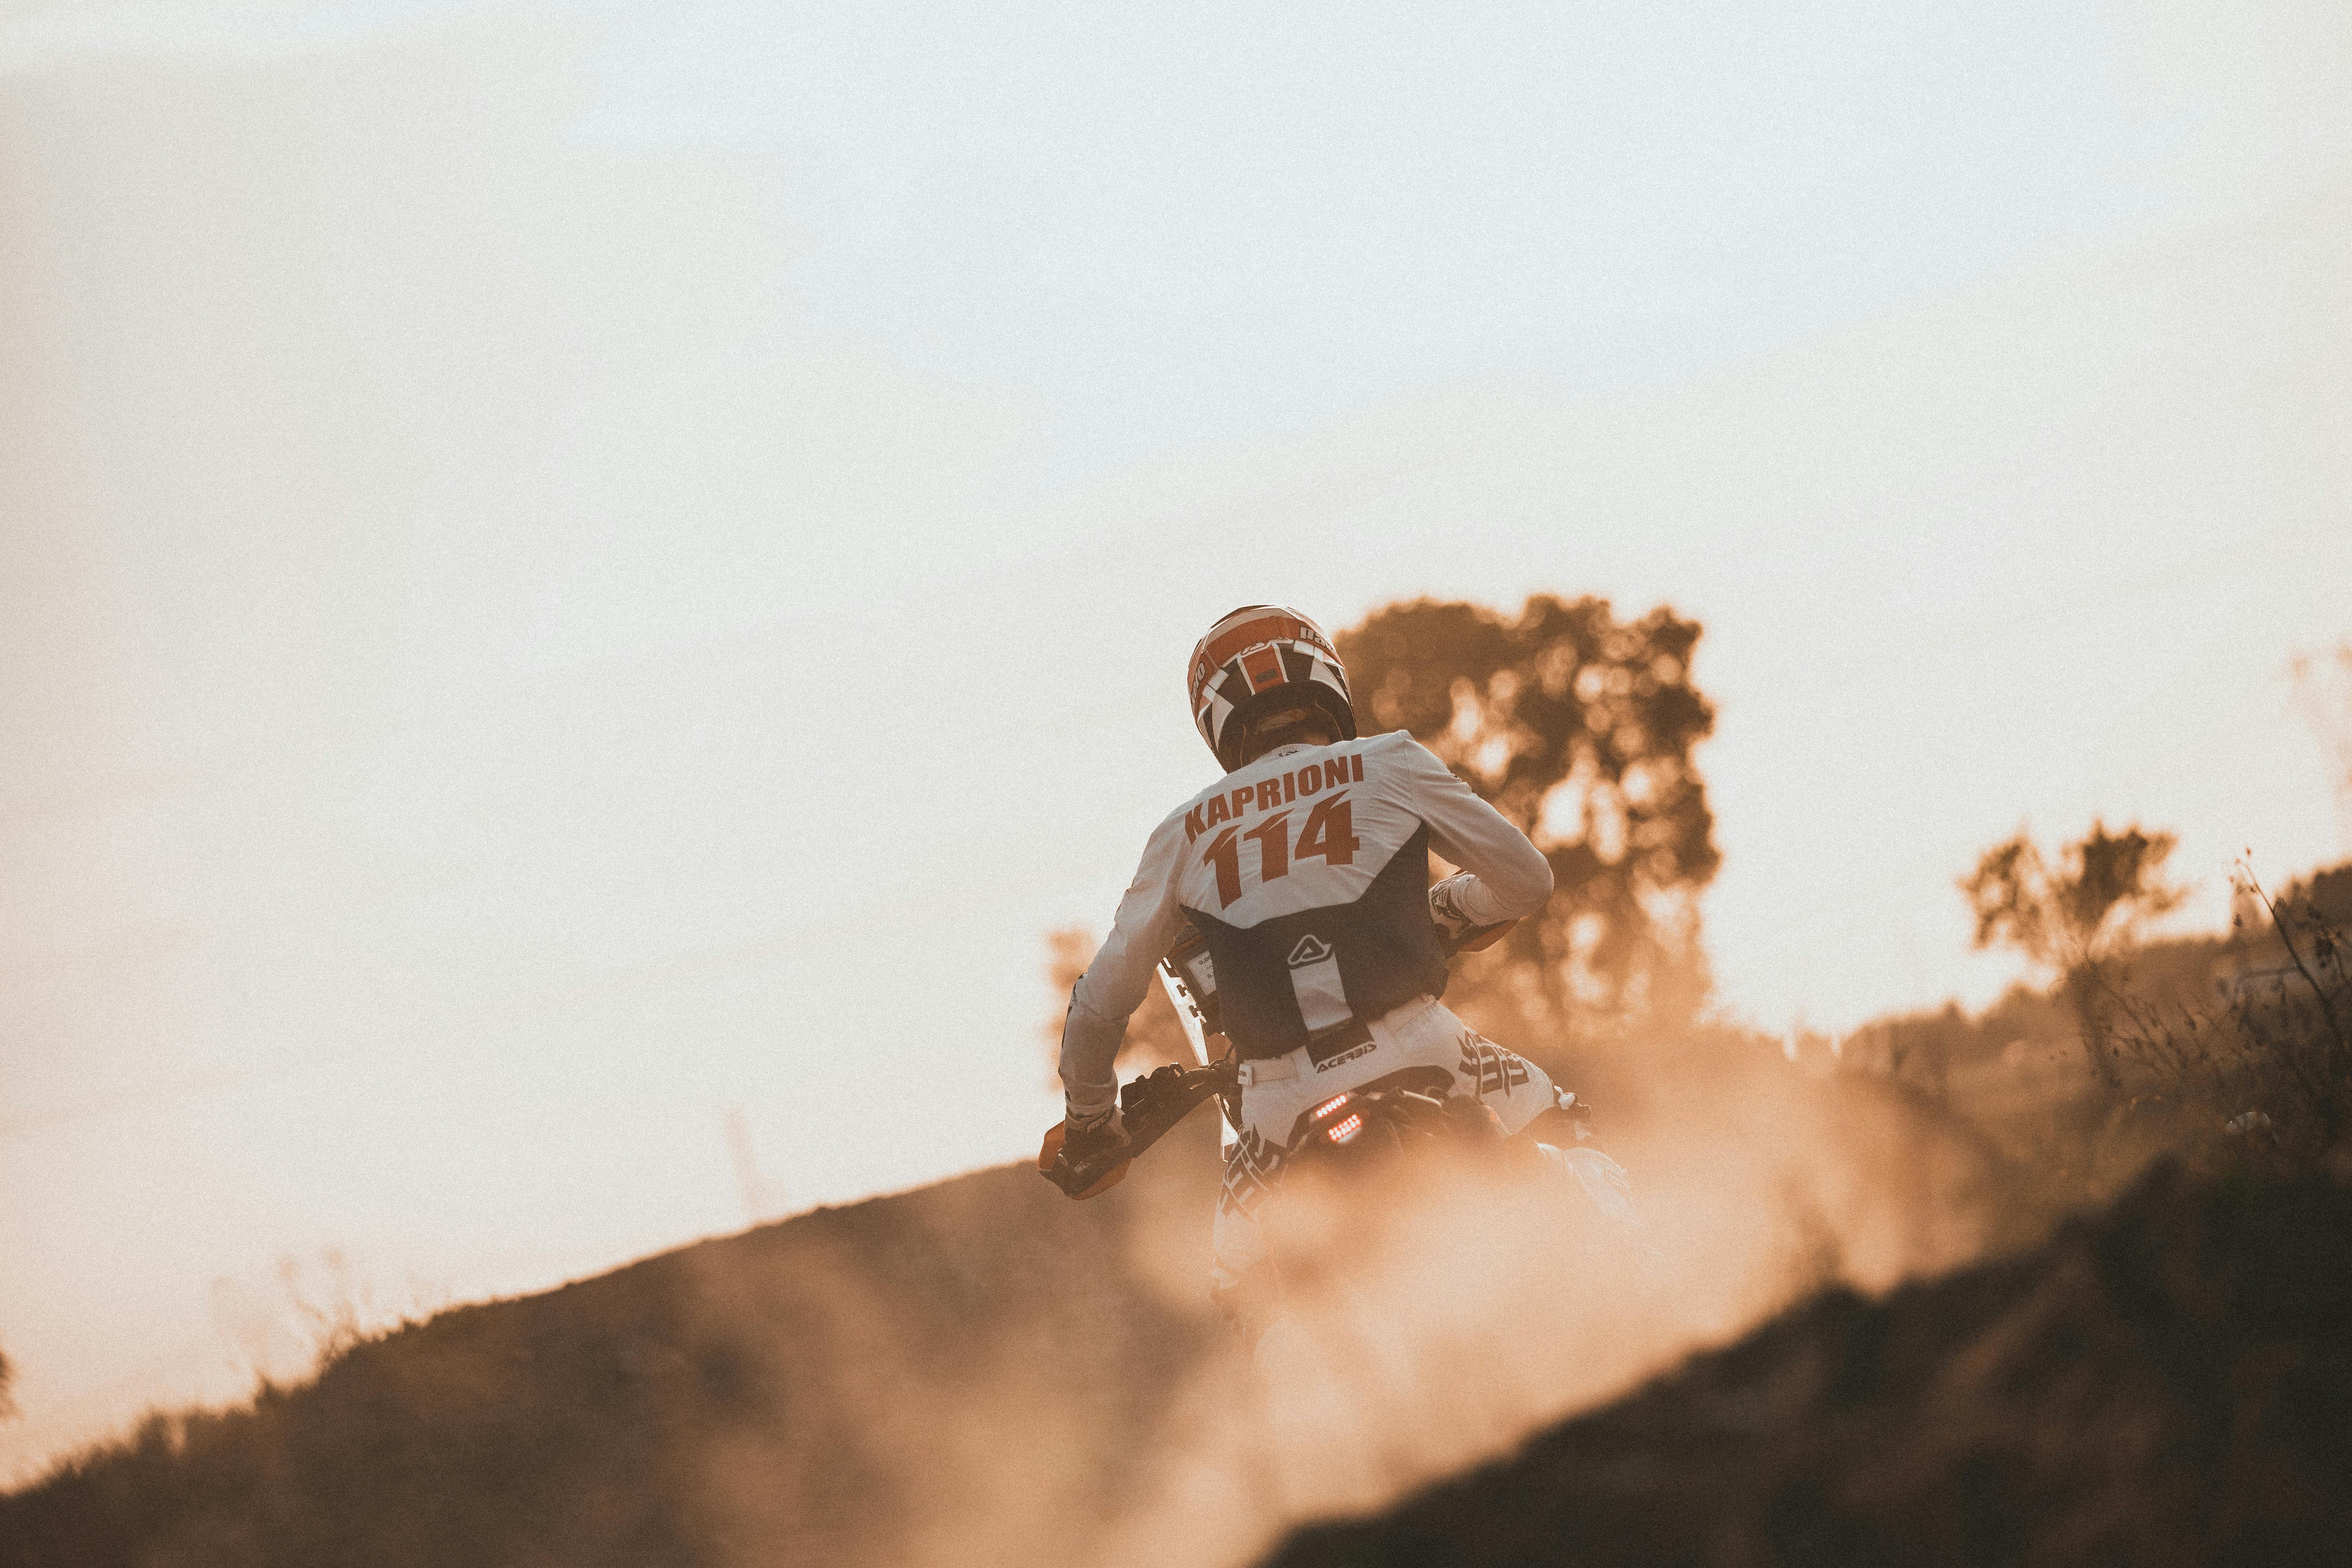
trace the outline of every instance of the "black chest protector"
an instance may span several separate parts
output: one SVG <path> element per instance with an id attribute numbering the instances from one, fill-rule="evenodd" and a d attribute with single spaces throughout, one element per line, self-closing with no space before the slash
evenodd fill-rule
<path id="1" fill-rule="evenodd" d="M 1252 927 L 1234 927 L 1196 908 L 1185 911 L 1207 945 L 1213 972 L 1218 1021 L 1242 1059 L 1269 1059 L 1304 1046 L 1325 1052 L 1319 1066 L 1370 1041 L 1364 1023 L 1418 995 L 1442 996 L 1448 971 L 1427 906 L 1429 832 L 1424 825 L 1401 845 L 1362 893 L 1351 901 L 1273 916 Z"/>

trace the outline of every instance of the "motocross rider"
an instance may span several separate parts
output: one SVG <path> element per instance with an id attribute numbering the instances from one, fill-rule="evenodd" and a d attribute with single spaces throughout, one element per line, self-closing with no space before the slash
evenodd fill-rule
<path id="1" fill-rule="evenodd" d="M 1066 1110 L 1060 1142 L 1074 1158 L 1124 1144 L 1114 1065 L 1130 1015 L 1145 997 L 1158 963 L 1191 922 L 1209 946 L 1224 1029 L 1240 1061 L 1240 1134 L 1228 1152 L 1215 1224 L 1212 1295 L 1236 1312 L 1242 1281 L 1265 1251 L 1255 1214 L 1302 1113 L 1339 1093 L 1406 1068 L 1441 1067 L 1514 1133 L 1565 1100 L 1539 1068 L 1479 1036 L 1439 1003 L 1448 975 L 1440 931 L 1452 942 L 1537 911 L 1553 890 L 1549 864 L 1530 841 L 1405 731 L 1360 739 L 1344 668 L 1329 640 L 1314 622 L 1288 608 L 1249 605 L 1220 618 L 1193 649 L 1187 681 L 1194 724 L 1227 773 L 1170 814 L 1153 831 L 1108 938 L 1074 987 L 1059 1048 Z M 1430 886 L 1430 848 L 1463 870 Z"/>

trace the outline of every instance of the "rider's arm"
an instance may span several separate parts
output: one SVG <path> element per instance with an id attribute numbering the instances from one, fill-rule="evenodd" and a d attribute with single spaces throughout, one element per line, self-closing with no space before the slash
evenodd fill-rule
<path id="1" fill-rule="evenodd" d="M 1061 1041 L 1059 1068 L 1069 1114 L 1081 1117 L 1098 1113 L 1116 1103 L 1118 1085 L 1114 1065 L 1130 1016 L 1146 997 L 1158 963 L 1180 934 L 1184 919 L 1176 890 L 1177 858 L 1185 842 L 1180 819 L 1171 818 L 1152 835 L 1134 879 L 1120 902 L 1111 931 L 1074 988 Z"/>
<path id="2" fill-rule="evenodd" d="M 1417 742 L 1406 742 L 1404 763 L 1412 812 L 1430 826 L 1433 846 L 1440 855 L 1473 876 L 1455 894 L 1455 907 L 1476 925 L 1486 926 L 1532 914 L 1547 901 L 1554 887 L 1551 868 L 1546 858 L 1521 831 L 1480 797 L 1432 752 Z"/>

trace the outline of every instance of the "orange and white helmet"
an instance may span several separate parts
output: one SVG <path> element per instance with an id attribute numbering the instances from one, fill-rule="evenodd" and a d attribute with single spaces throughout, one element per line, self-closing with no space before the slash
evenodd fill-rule
<path id="1" fill-rule="evenodd" d="M 1314 622 L 1291 608 L 1251 605 L 1232 611 L 1216 622 L 1195 647 L 1188 672 L 1188 695 L 1196 728 L 1229 773 L 1245 761 L 1238 750 L 1253 721 L 1262 714 L 1304 702 L 1318 708 L 1335 722 L 1342 739 L 1353 739 L 1358 733 L 1344 667 L 1327 636 Z"/>

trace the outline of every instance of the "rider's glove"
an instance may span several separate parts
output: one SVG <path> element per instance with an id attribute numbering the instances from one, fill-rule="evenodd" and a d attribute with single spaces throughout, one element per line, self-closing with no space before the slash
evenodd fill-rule
<path id="1" fill-rule="evenodd" d="M 1118 1106 L 1115 1104 L 1091 1115 L 1066 1114 L 1063 1128 L 1063 1149 L 1069 1163 L 1076 1165 L 1125 1146 L 1129 1142 Z"/>
<path id="2" fill-rule="evenodd" d="M 1449 951 L 1459 945 L 1464 938 L 1477 929 L 1476 923 L 1459 907 L 1459 900 L 1471 885 L 1471 874 L 1461 872 L 1438 881 L 1428 889 L 1428 905 L 1431 918 Z"/>
<path id="3" fill-rule="evenodd" d="M 1438 881 L 1428 889 L 1428 903 L 1432 923 L 1436 927 L 1444 951 L 1450 957 L 1457 952 L 1481 951 L 1496 942 L 1517 923 L 1516 918 L 1481 926 L 1463 907 L 1464 897 L 1475 884 L 1470 873 L 1461 872 Z"/>
<path id="4" fill-rule="evenodd" d="M 1125 1174 L 1129 1163 L 1120 1152 L 1131 1143 L 1116 1104 L 1091 1115 L 1070 1114 L 1048 1131 L 1041 1145 L 1036 1168 L 1071 1197 L 1091 1197 L 1116 1184 Z"/>

